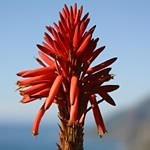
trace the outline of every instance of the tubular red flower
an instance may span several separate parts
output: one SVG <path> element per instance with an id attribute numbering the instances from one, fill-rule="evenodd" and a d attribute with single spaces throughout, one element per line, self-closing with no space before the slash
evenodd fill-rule
<path id="1" fill-rule="evenodd" d="M 100 96 L 110 104 L 115 106 L 116 105 L 114 101 L 109 95 L 107 92 L 111 92 L 119 88 L 119 86 L 117 85 L 104 85 L 106 86 L 102 86 L 99 88 L 99 92 L 98 92 Z"/>
<path id="2" fill-rule="evenodd" d="M 37 115 L 35 119 L 33 124 L 32 131 L 33 136 L 34 136 L 38 135 L 39 131 L 39 125 L 42 118 L 45 112 L 44 105 L 43 105 L 40 110 L 39 110 Z"/>
<path id="3" fill-rule="evenodd" d="M 79 10 L 78 10 L 76 14 L 74 24 L 76 25 L 79 21 L 80 23 L 80 18 L 82 13 L 83 7 L 81 6 Z"/>
<path id="4" fill-rule="evenodd" d="M 113 58 L 108 60 L 98 65 L 91 68 L 89 68 L 87 69 L 87 73 L 90 74 L 94 72 L 98 71 L 110 65 L 118 59 L 115 57 Z"/>
<path id="5" fill-rule="evenodd" d="M 24 90 L 20 90 L 20 94 L 22 95 L 26 95 L 27 93 L 27 95 L 31 95 L 37 92 L 41 91 L 41 90 L 46 88 L 50 86 L 49 85 L 44 83 L 39 83 L 41 84 L 33 85 L 33 86 L 29 88 Z"/>
<path id="6" fill-rule="evenodd" d="M 91 83 L 91 82 L 99 79 L 100 78 L 106 77 L 109 73 L 111 70 L 111 68 L 106 68 L 104 69 L 99 71 L 93 74 L 91 74 L 87 76 L 86 75 L 83 79 L 83 82 L 87 83 Z"/>
<path id="7" fill-rule="evenodd" d="M 20 80 L 17 81 L 17 85 L 19 86 L 19 89 L 22 88 L 29 86 L 35 85 L 36 84 L 43 83 L 44 81 L 44 83 L 48 81 L 49 82 L 51 83 L 54 77 L 55 79 L 56 75 L 57 74 L 52 73 L 48 73 L 46 74 L 33 77 Z M 51 76 L 51 79 L 48 78 Z"/>
<path id="8" fill-rule="evenodd" d="M 90 53 L 92 54 L 84 58 L 84 62 L 88 62 L 86 63 L 91 64 L 100 53 L 104 50 L 105 46 L 103 46 L 99 48 L 94 51 L 92 52 L 94 53 Z"/>
<path id="9" fill-rule="evenodd" d="M 27 103 L 31 102 L 40 98 L 47 97 L 49 93 L 50 88 L 46 88 L 44 89 L 39 91 L 31 95 L 25 94 L 23 98 L 20 102 L 23 103 Z"/>
<path id="10" fill-rule="evenodd" d="M 45 63 L 40 59 L 35 57 L 35 59 L 41 66 L 46 67 Z"/>
<path id="11" fill-rule="evenodd" d="M 78 47 L 80 39 L 79 36 L 80 35 L 79 28 L 79 24 L 77 24 L 75 28 L 73 39 L 73 47 L 76 48 Z"/>
<path id="12" fill-rule="evenodd" d="M 40 68 L 32 70 L 28 70 L 21 75 L 23 77 L 32 77 L 42 75 L 47 73 L 48 72 L 54 71 L 53 70 L 53 68 L 47 67 L 42 67 L 44 68 Z"/>
<path id="13" fill-rule="evenodd" d="M 78 112 L 79 98 L 79 88 L 77 87 L 75 95 L 74 103 L 71 105 L 70 110 L 70 116 L 69 123 L 71 123 L 77 121 L 78 117 L 77 118 Z"/>
<path id="14" fill-rule="evenodd" d="M 87 35 L 87 36 L 83 41 L 79 48 L 78 49 L 76 54 L 78 58 L 79 57 L 85 52 L 87 46 L 90 41 L 91 37 L 91 34 Z"/>
<path id="15" fill-rule="evenodd" d="M 52 68 L 53 71 L 55 68 L 55 63 L 52 59 L 51 60 L 49 56 L 45 54 L 40 51 L 38 51 L 38 53 L 42 60 Z"/>
<path id="16" fill-rule="evenodd" d="M 70 90 L 70 104 L 73 105 L 74 103 L 75 97 L 77 96 L 75 96 L 77 91 L 78 85 L 78 77 L 74 75 L 74 76 L 71 77 Z"/>
<path id="17" fill-rule="evenodd" d="M 19 101 L 24 104 L 25 103 L 31 102 L 35 100 L 36 100 L 36 98 L 32 98 L 28 95 L 24 95 L 22 99 Z"/>
<path id="18" fill-rule="evenodd" d="M 90 100 L 91 103 L 94 116 L 98 131 L 98 132 L 101 138 L 103 135 L 106 131 L 106 130 L 102 116 L 100 110 L 96 101 L 95 95 L 91 95 Z"/>
<path id="19" fill-rule="evenodd" d="M 99 90 L 99 94 L 105 101 L 114 106 L 116 105 L 114 101 L 111 96 L 109 96 L 106 92 L 100 91 Z"/>
<path id="20" fill-rule="evenodd" d="M 54 81 L 53 85 L 52 85 L 48 96 L 45 101 L 44 109 L 47 110 L 50 106 L 54 100 L 55 97 L 58 91 L 63 79 L 63 76 L 62 75 L 58 75 Z"/>

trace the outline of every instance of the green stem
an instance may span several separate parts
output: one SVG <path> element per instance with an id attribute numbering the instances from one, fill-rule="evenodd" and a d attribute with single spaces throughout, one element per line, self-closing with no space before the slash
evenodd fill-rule
<path id="1" fill-rule="evenodd" d="M 63 118 L 60 118 L 61 122 L 59 137 L 60 139 L 60 145 L 58 145 L 58 150 L 83 150 L 83 126 L 78 123 L 74 122 L 76 123 L 69 123 L 69 125 L 67 121 L 62 119 Z"/>

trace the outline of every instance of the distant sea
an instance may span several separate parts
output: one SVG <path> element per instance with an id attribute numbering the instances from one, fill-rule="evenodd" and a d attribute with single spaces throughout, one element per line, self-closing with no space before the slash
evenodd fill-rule
<path id="1" fill-rule="evenodd" d="M 31 134 L 31 124 L 14 124 L 9 123 L 5 124 L 0 124 L 0 150 L 57 150 L 56 142 L 57 143 L 59 143 L 58 134 L 59 131 L 57 130 L 59 129 L 57 125 L 55 126 L 51 126 L 41 125 L 40 132 L 40 133 L 37 137 L 33 137 Z M 84 149 L 87 150 L 123 150 L 120 142 L 112 140 L 101 139 L 97 136 L 86 136 L 85 134 L 84 141 Z"/>

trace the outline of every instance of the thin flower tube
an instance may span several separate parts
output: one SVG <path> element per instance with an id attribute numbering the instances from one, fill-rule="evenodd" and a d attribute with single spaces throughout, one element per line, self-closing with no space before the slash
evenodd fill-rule
<path id="1" fill-rule="evenodd" d="M 96 100 L 96 96 L 95 95 L 91 95 L 90 100 L 90 102 L 92 106 L 93 113 L 95 120 L 98 130 L 98 132 L 101 138 L 103 135 L 106 131 L 106 130 L 102 116 L 100 110 L 98 106 L 98 104 Z"/>

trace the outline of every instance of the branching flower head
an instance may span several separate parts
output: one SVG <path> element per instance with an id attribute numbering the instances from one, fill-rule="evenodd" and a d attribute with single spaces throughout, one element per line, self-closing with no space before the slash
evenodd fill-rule
<path id="1" fill-rule="evenodd" d="M 92 110 L 99 133 L 101 137 L 106 131 L 100 109 L 98 104 L 104 100 L 110 104 L 115 106 L 115 103 L 111 97 L 108 93 L 115 90 L 120 86 L 116 85 L 104 85 L 104 83 L 112 79 L 114 75 L 110 74 L 111 69 L 110 65 L 116 61 L 116 57 L 110 59 L 97 65 L 92 67 L 91 65 L 100 53 L 104 50 L 105 46 L 102 46 L 98 48 L 96 47 L 99 40 L 99 38 L 94 38 L 93 35 L 96 26 L 94 26 L 89 29 L 87 29 L 90 20 L 88 12 L 82 18 L 83 7 L 77 8 L 76 3 L 74 6 L 69 8 L 65 5 L 61 12 L 59 13 L 60 19 L 58 22 L 53 24 L 53 26 L 46 26 L 47 32 L 44 33 L 44 42 L 40 45 L 36 45 L 39 49 L 38 53 L 40 58 L 35 58 L 40 65 L 40 67 L 32 70 L 24 70 L 16 74 L 24 78 L 17 81 L 20 93 L 23 97 L 21 101 L 22 103 L 26 103 L 34 101 L 42 98 L 43 103 L 35 119 L 32 130 L 33 134 L 37 136 L 40 122 L 46 110 L 50 108 L 53 103 L 57 104 L 59 109 L 59 118 L 65 120 L 69 124 L 77 123 L 82 126 L 84 123 L 85 116 L 88 110 Z M 91 106 L 92 107 L 88 108 L 88 103 L 90 102 Z M 103 99 L 98 100 L 99 96 Z"/>

